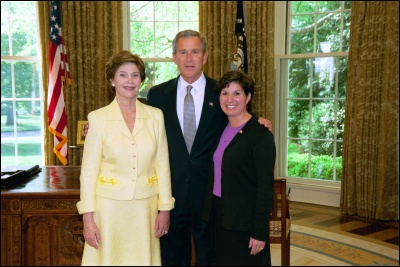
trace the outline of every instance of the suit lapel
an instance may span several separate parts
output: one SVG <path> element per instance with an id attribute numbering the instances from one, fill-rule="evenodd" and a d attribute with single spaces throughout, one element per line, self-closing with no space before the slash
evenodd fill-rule
<path id="1" fill-rule="evenodd" d="M 195 151 L 196 147 L 201 144 L 202 140 L 209 128 L 212 123 L 212 119 L 220 107 L 219 102 L 218 96 L 215 92 L 216 82 L 206 76 L 206 86 L 204 95 L 204 99 L 201 117 L 192 148 L 192 151 Z M 182 146 L 186 148 L 186 144 L 184 138 L 177 114 L 176 106 L 177 90 L 178 77 L 164 89 L 164 93 L 166 98 L 166 105 L 164 109 L 164 115 L 165 123 L 168 134 L 174 135 L 174 138 L 179 138 Z"/>
<path id="2" fill-rule="evenodd" d="M 143 127 L 144 123 L 144 120 L 149 119 L 150 117 L 143 104 L 137 99 L 136 100 L 136 115 L 135 124 L 133 130 L 132 136 L 135 137 L 140 131 Z"/>
<path id="3" fill-rule="evenodd" d="M 124 121 L 122 113 L 120 109 L 116 100 L 116 98 L 110 105 L 110 113 L 108 119 L 110 121 L 115 121 L 116 123 L 116 127 L 123 135 L 131 140 L 138 134 L 143 127 L 144 123 L 144 120 L 150 118 L 150 117 L 145 108 L 143 104 L 138 100 L 136 100 L 136 116 L 134 128 L 132 134 L 129 130 Z"/>
<path id="4" fill-rule="evenodd" d="M 197 142 L 198 143 L 202 142 L 202 136 L 204 136 L 209 129 L 211 123 L 212 125 L 212 119 L 220 107 L 218 95 L 215 92 L 216 83 L 207 77 L 206 78 L 206 85 L 203 105 L 201 117 L 192 148 L 192 152 L 198 146 Z"/>
<path id="5" fill-rule="evenodd" d="M 116 98 L 110 103 L 110 108 L 109 115 L 107 119 L 109 121 L 114 122 L 114 123 L 110 125 L 115 125 L 117 130 L 119 131 L 125 136 L 130 139 L 132 139 L 132 136 L 124 121 L 122 113 L 118 105 Z"/>
<path id="6" fill-rule="evenodd" d="M 177 112 L 176 106 L 177 92 L 177 84 L 179 77 L 180 76 L 178 76 L 173 83 L 171 83 L 169 87 L 165 88 L 166 100 L 166 107 L 164 111 L 164 118 L 166 122 L 166 126 L 171 128 L 169 129 L 173 130 L 172 136 L 179 137 L 185 146 L 186 147 L 183 134 L 178 117 Z"/>

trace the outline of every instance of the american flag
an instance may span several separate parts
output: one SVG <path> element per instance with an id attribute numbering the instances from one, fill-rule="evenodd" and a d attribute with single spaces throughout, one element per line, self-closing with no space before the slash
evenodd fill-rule
<path id="1" fill-rule="evenodd" d="M 243 1 L 237 1 L 237 12 L 235 30 L 235 45 L 233 59 L 231 65 L 231 70 L 239 70 L 243 71 L 247 73 L 248 71 L 247 49 L 245 31 L 245 23 Z"/>
<path id="2" fill-rule="evenodd" d="M 49 130 L 54 136 L 54 152 L 60 161 L 65 165 L 67 164 L 67 122 L 65 104 L 64 100 L 63 89 L 69 86 L 71 82 L 70 78 L 68 62 L 66 51 L 63 41 L 62 34 L 61 5 L 61 1 L 51 1 L 50 23 L 49 44 L 49 73 L 48 96 L 48 114 Z"/>

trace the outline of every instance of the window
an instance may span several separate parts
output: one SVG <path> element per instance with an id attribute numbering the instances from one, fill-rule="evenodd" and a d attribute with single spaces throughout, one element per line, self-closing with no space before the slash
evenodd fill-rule
<path id="1" fill-rule="evenodd" d="M 337 182 L 341 181 L 342 165 L 342 142 L 344 127 L 346 84 L 350 28 L 351 2 L 345 1 L 289 1 L 287 5 L 287 36 L 285 44 L 285 51 L 278 52 L 277 63 L 279 97 L 279 139 L 277 143 L 279 151 L 278 170 L 278 175 L 282 177 L 308 179 L 308 181 L 322 181 Z"/>
<path id="2" fill-rule="evenodd" d="M 15 1 L 1 1 L 1 156 L 2 166 L 19 165 L 44 165 L 43 136 L 43 94 L 41 78 L 41 59 L 40 55 L 37 19 L 37 6 L 36 1 L 27 1 L 23 2 Z"/>
<path id="3" fill-rule="evenodd" d="M 129 27 L 130 39 L 130 49 L 133 53 L 137 54 L 144 60 L 146 68 L 146 80 L 139 93 L 139 97 L 146 98 L 148 90 L 153 86 L 159 84 L 175 77 L 179 74 L 177 68 L 172 59 L 172 41 L 176 34 L 181 30 L 190 29 L 198 31 L 199 27 L 198 15 L 199 11 L 198 1 L 130 1 Z"/>

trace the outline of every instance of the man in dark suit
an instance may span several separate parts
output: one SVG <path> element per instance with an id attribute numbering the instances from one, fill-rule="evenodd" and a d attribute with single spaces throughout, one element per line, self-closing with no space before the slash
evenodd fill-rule
<path id="1" fill-rule="evenodd" d="M 197 266 L 209 266 L 215 264 L 214 249 L 214 242 L 212 230 L 212 223 L 207 223 L 201 219 L 211 160 L 210 152 L 213 145 L 217 142 L 222 130 L 227 125 L 227 118 L 220 108 L 219 97 L 215 90 L 217 81 L 208 77 L 203 73 L 202 68 L 206 62 L 208 56 L 206 39 L 196 31 L 185 30 L 178 33 L 173 40 L 173 59 L 180 73 L 178 77 L 153 87 L 149 91 L 147 97 L 147 104 L 159 108 L 163 111 L 169 150 L 171 174 L 172 193 L 176 200 L 175 206 L 170 215 L 170 227 L 168 233 L 161 238 L 161 249 L 162 265 L 167 266 L 189 266 L 191 262 L 191 236 L 193 236 Z M 192 87 L 191 92 L 193 96 L 195 111 L 196 132 L 192 147 L 188 149 L 185 142 L 184 133 L 184 121 L 183 108 L 188 84 Z M 261 123 L 268 128 L 273 129 L 269 120 L 261 119 Z"/>
<path id="2" fill-rule="evenodd" d="M 214 244 L 211 225 L 201 220 L 201 216 L 211 160 L 209 151 L 216 142 L 222 128 L 227 124 L 227 118 L 220 108 L 218 96 L 215 90 L 217 81 L 208 77 L 203 73 L 202 68 L 206 62 L 208 56 L 206 39 L 196 31 L 186 30 L 178 33 L 173 41 L 173 58 L 181 74 L 176 78 L 155 86 L 149 90 L 146 103 L 163 110 L 166 129 L 169 151 L 171 173 L 172 193 L 176 200 L 175 206 L 170 215 L 170 227 L 167 235 L 161 238 L 161 247 L 162 265 L 167 266 L 189 266 L 191 262 L 191 236 L 193 235 L 196 254 L 196 265 L 207 266 L 214 264 Z M 191 91 L 193 96 L 195 109 L 197 129 L 191 150 L 188 152 L 183 133 L 183 105 L 186 94 L 186 88 L 189 84 L 193 87 Z"/>

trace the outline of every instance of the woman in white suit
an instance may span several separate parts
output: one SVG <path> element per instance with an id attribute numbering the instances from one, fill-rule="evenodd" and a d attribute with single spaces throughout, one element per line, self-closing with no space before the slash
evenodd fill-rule
<path id="1" fill-rule="evenodd" d="M 124 50 L 112 56 L 106 66 L 106 77 L 110 87 L 116 95 L 115 99 L 107 106 L 89 113 L 88 118 L 90 125 L 85 141 L 80 181 L 81 181 L 80 200 L 77 204 L 78 212 L 83 215 L 83 233 L 85 240 L 82 265 L 101 266 L 118 266 L 125 265 L 148 266 L 161 265 L 159 238 L 168 233 L 169 223 L 169 212 L 174 206 L 174 199 L 171 193 L 171 186 L 168 148 L 165 130 L 163 114 L 159 109 L 141 103 L 137 98 L 138 92 L 141 84 L 145 79 L 145 69 L 143 61 L 129 51 Z"/>

